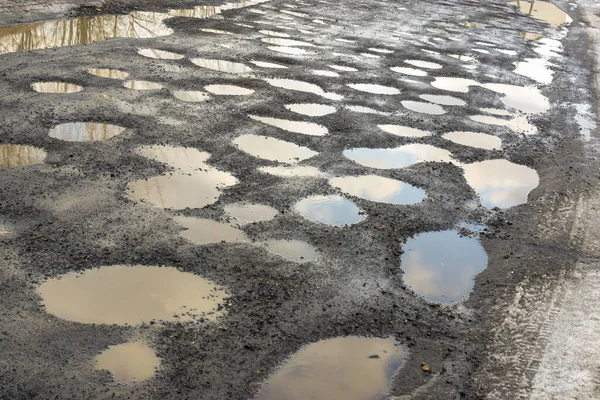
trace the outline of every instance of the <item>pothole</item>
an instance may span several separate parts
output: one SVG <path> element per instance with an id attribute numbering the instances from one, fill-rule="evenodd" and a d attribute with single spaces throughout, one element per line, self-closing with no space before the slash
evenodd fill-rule
<path id="1" fill-rule="evenodd" d="M 322 70 L 314 70 L 312 71 L 311 71 L 313 75 L 319 76 L 334 77 L 338 77 L 340 76 L 339 73 L 335 72 L 336 71 Z"/>
<path id="2" fill-rule="evenodd" d="M 401 102 L 402 106 L 410 110 L 415 112 L 428 114 L 433 115 L 441 115 L 446 113 L 443 107 L 437 104 L 425 102 L 414 101 L 410 101 L 406 100 Z"/>
<path id="3" fill-rule="evenodd" d="M 232 74 L 241 74 L 253 72 L 253 69 L 249 67 L 242 63 L 238 63 L 224 60 L 214 59 L 195 58 L 190 60 L 192 63 L 200 67 L 221 72 L 224 72 Z"/>
<path id="4" fill-rule="evenodd" d="M 302 264 L 319 260 L 320 256 L 317 250 L 309 244 L 303 241 L 297 240 L 269 240 L 262 244 L 269 252 L 279 256 L 289 261 Z"/>
<path id="5" fill-rule="evenodd" d="M 6 144 L 2 144 L 0 147 L 0 168 L 9 168 L 30 166 L 44 163 L 47 153 L 42 149 L 35 147 L 26 145 Z"/>
<path id="6" fill-rule="evenodd" d="M 401 267 L 403 271 L 403 281 L 415 292 L 431 302 L 442 303 L 452 303 L 460 300 L 470 293 L 474 284 L 473 278 L 487 266 L 487 256 L 484 249 L 476 238 L 461 237 L 457 231 L 449 230 L 438 232 L 429 232 L 420 234 L 408 239 L 404 247 L 401 263 Z"/>
<path id="7" fill-rule="evenodd" d="M 123 83 L 123 87 L 134 90 L 159 90 L 163 88 L 162 84 L 155 82 L 140 80 L 128 80 Z"/>
<path id="8" fill-rule="evenodd" d="M 304 103 L 300 104 L 291 104 L 285 105 L 285 108 L 293 112 L 303 115 L 315 117 L 323 116 L 331 114 L 336 112 L 336 108 L 332 106 L 322 104 L 310 103 Z"/>
<path id="9" fill-rule="evenodd" d="M 553 26 L 558 27 L 562 25 L 569 24 L 572 22 L 572 18 L 566 13 L 553 4 L 545 1 L 538 1 L 532 2 L 524 1 L 510 2 L 507 4 L 518 7 L 521 12 L 525 13 L 536 19 L 544 21 Z"/>
<path id="10" fill-rule="evenodd" d="M 154 59 L 175 60 L 179 60 L 185 58 L 185 56 L 181 54 L 171 52 L 162 50 L 147 48 L 139 48 L 137 53 L 145 57 Z"/>
<path id="11" fill-rule="evenodd" d="M 463 100 L 452 96 L 440 95 L 421 94 L 419 97 L 424 100 L 433 103 L 450 106 L 465 106 L 466 102 Z"/>
<path id="12" fill-rule="evenodd" d="M 50 129 L 48 135 L 53 138 L 65 141 L 73 142 L 96 141 L 105 141 L 123 133 L 127 128 L 105 123 L 89 122 L 74 122 L 69 123 L 60 124 Z"/>
<path id="13" fill-rule="evenodd" d="M 377 53 L 386 54 L 390 54 L 394 53 L 394 50 L 387 49 L 383 48 L 370 48 L 367 50 L 372 51 Z"/>
<path id="14" fill-rule="evenodd" d="M 463 93 L 469 93 L 469 86 L 474 86 L 479 85 L 479 82 L 471 79 L 462 78 L 444 77 L 436 77 L 434 81 L 431 84 L 433 87 L 444 90 Z"/>
<path id="15" fill-rule="evenodd" d="M 421 202 L 427 197 L 425 191 L 421 189 L 404 182 L 375 175 L 366 175 L 362 176 L 357 176 L 335 177 L 329 179 L 330 185 L 339 189 L 344 193 L 371 201 L 401 205 L 415 204 Z"/>
<path id="16" fill-rule="evenodd" d="M 502 142 L 500 138 L 492 135 L 476 132 L 460 131 L 451 132 L 445 133 L 442 137 L 455 143 L 467 146 L 489 150 L 499 150 L 502 146 Z"/>
<path id="17" fill-rule="evenodd" d="M 141 341 L 138 341 L 110 346 L 94 358 L 96 369 L 109 371 L 115 381 L 123 383 L 137 383 L 142 382 L 154 376 L 155 372 L 159 368 L 161 360 L 157 356 L 154 350 L 150 348 L 147 344 Z"/>
<path id="18" fill-rule="evenodd" d="M 304 147 L 288 142 L 274 138 L 249 134 L 238 136 L 232 143 L 245 152 L 255 157 L 267 160 L 291 164 L 316 156 L 318 153 L 306 147 Z"/>
<path id="19" fill-rule="evenodd" d="M 416 164 L 424 162 L 452 162 L 451 152 L 427 144 L 410 144 L 395 148 L 381 149 L 359 148 L 344 150 L 344 156 L 356 162 L 361 165 L 368 167 L 382 169 L 395 169 L 407 167 Z"/>
<path id="20" fill-rule="evenodd" d="M 404 67 L 391 67 L 390 70 L 394 72 L 400 73 L 406 75 L 415 76 L 419 76 L 424 77 L 422 76 L 427 76 L 428 74 L 426 71 L 414 68 Z"/>
<path id="21" fill-rule="evenodd" d="M 215 244 L 223 242 L 236 243 L 242 243 L 250 241 L 246 235 L 242 230 L 236 228 L 229 224 L 217 222 L 212 220 L 192 217 L 178 216 L 173 219 L 186 229 L 180 233 L 180 236 L 194 243 L 202 245 L 207 244 Z"/>
<path id="22" fill-rule="evenodd" d="M 473 121 L 489 125 L 504 126 L 509 128 L 516 132 L 522 133 L 528 135 L 533 134 L 537 134 L 538 130 L 536 126 L 531 124 L 527 118 L 527 116 L 522 114 L 516 114 L 515 116 L 508 119 L 502 118 L 486 115 L 475 115 L 468 117 Z"/>
<path id="23" fill-rule="evenodd" d="M 253 115 L 249 115 L 250 118 L 256 121 L 291 132 L 312 136 L 323 136 L 328 134 L 328 129 L 321 125 L 312 122 L 296 121 L 267 117 L 262 117 Z"/>
<path id="24" fill-rule="evenodd" d="M 415 66 L 419 68 L 432 69 L 439 69 L 443 68 L 443 65 L 437 63 L 420 60 L 405 60 L 405 63 Z"/>
<path id="25" fill-rule="evenodd" d="M 394 95 L 400 94 L 401 92 L 400 90 L 394 87 L 385 86 L 373 84 L 347 84 L 351 88 L 359 91 L 373 94 Z"/>
<path id="26" fill-rule="evenodd" d="M 48 93 L 63 94 L 74 93 L 79 92 L 83 90 L 82 86 L 70 83 L 62 82 L 36 82 L 31 85 L 33 90 L 39 93 Z"/>
<path id="27" fill-rule="evenodd" d="M 285 361 L 281 368 L 277 369 L 262 387 L 256 400 L 298 400 L 315 399 L 348 400 L 382 399 L 388 397 L 393 375 L 402 365 L 409 352 L 397 343 L 394 336 L 386 339 L 350 336 L 324 340 L 305 346 Z"/>
<path id="28" fill-rule="evenodd" d="M 261 61 L 251 60 L 249 62 L 259 67 L 265 68 L 278 69 L 287 69 L 288 67 L 284 65 L 275 63 Z"/>
<path id="29" fill-rule="evenodd" d="M 418 129 L 406 126 L 394 125 L 387 125 L 378 125 L 379 128 L 384 131 L 393 135 L 403 137 L 422 137 L 431 136 L 432 134 L 431 132 Z"/>
<path id="30" fill-rule="evenodd" d="M 220 85 L 216 84 L 214 85 L 208 85 L 204 87 L 205 90 L 213 94 L 220 96 L 247 96 L 253 94 L 254 90 L 234 85 Z"/>
<path id="31" fill-rule="evenodd" d="M 259 204 L 236 203 L 227 205 L 224 207 L 224 211 L 227 216 L 232 219 L 235 224 L 244 225 L 259 222 L 269 221 L 276 217 L 280 213 L 275 209 L 267 205 Z"/>
<path id="32" fill-rule="evenodd" d="M 178 322 L 191 321 L 201 318 L 213 320 L 224 313 L 218 310 L 223 303 L 227 293 L 212 282 L 191 273 L 183 272 L 171 267 L 114 265 L 91 269 L 80 272 L 71 272 L 46 281 L 37 288 L 47 312 L 67 321 L 94 324 L 136 325 L 153 321 Z"/>
<path id="33" fill-rule="evenodd" d="M 179 90 L 181 91 L 173 91 L 172 93 L 174 97 L 182 101 L 187 102 L 204 102 L 210 99 L 210 97 L 207 93 L 200 91 L 185 91 Z"/>
<path id="34" fill-rule="evenodd" d="M 269 36 L 280 37 L 285 38 L 289 38 L 290 36 L 289 34 L 282 32 L 275 31 L 269 30 L 259 30 L 258 32 L 264 35 Z"/>
<path id="35" fill-rule="evenodd" d="M 362 221 L 366 218 L 363 211 L 350 200 L 338 195 L 314 195 L 306 198 L 297 202 L 294 206 L 294 210 L 305 218 L 311 221 L 339 227 L 356 224 Z"/>
<path id="36" fill-rule="evenodd" d="M 86 71 L 92 75 L 104 78 L 112 79 L 123 80 L 129 77 L 129 73 L 124 71 L 113 69 L 91 68 Z"/>

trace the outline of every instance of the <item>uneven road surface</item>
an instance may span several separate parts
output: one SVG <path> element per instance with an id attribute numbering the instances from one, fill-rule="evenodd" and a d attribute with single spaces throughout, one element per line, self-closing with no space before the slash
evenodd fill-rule
<path id="1" fill-rule="evenodd" d="M 519 2 L 463 0 L 326 0 L 252 0 L 224 4 L 181 0 L 156 1 L 0 0 L 0 399 L 195 399 L 218 400 L 600 399 L 600 170 L 598 166 L 597 103 L 600 6 L 591 1 Z"/>

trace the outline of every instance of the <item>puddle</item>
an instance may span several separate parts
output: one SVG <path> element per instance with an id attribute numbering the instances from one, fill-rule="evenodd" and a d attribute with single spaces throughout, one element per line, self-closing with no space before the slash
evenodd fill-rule
<path id="1" fill-rule="evenodd" d="M 501 208 L 506 208 L 526 203 L 529 192 L 536 188 L 539 183 L 539 178 L 537 173 L 534 169 L 505 160 L 489 160 L 470 164 L 463 165 L 467 182 L 477 193 L 481 200 L 482 205 L 488 208 L 498 207 Z"/>
<path id="2" fill-rule="evenodd" d="M 267 117 L 261 117 L 253 115 L 249 115 L 250 118 L 256 121 L 291 132 L 312 136 L 323 136 L 328 134 L 328 129 L 321 125 L 312 122 L 296 121 Z"/>
<path id="3" fill-rule="evenodd" d="M 378 53 L 386 54 L 390 54 L 394 53 L 394 50 L 391 50 L 383 48 L 370 48 L 367 50 L 372 51 Z"/>
<path id="4" fill-rule="evenodd" d="M 179 60 L 185 58 L 185 56 L 181 54 L 160 50 L 147 48 L 146 48 L 139 48 L 137 53 L 145 57 L 154 59 L 175 60 Z"/>
<path id="5" fill-rule="evenodd" d="M 397 136 L 404 137 L 422 137 L 431 136 L 431 132 L 418 129 L 406 126 L 394 125 L 378 125 L 379 128 L 386 132 Z"/>
<path id="6" fill-rule="evenodd" d="M 0 168 L 7 168 L 22 167 L 40 164 L 43 163 L 47 155 L 45 151 L 39 148 L 25 145 L 7 144 L 0 144 Z"/>
<path id="7" fill-rule="evenodd" d="M 532 3 L 525 1 L 510 2 L 507 4 L 518 7 L 521 12 L 525 13 L 536 19 L 544 21 L 556 27 L 566 24 L 570 24 L 573 20 L 563 11 L 553 4 L 545 1 L 536 1 Z"/>
<path id="8" fill-rule="evenodd" d="M 505 54 L 511 56 L 516 56 L 518 54 L 517 51 L 505 49 L 497 49 L 495 50 L 503 54 Z"/>
<path id="9" fill-rule="evenodd" d="M 271 167 L 260 167 L 258 170 L 263 173 L 285 178 L 304 177 L 322 177 L 326 175 L 317 168 L 309 166 L 296 166 L 286 167 L 275 166 Z"/>
<path id="10" fill-rule="evenodd" d="M 205 163 L 211 158 L 209 153 L 201 151 L 195 148 L 178 147 L 165 145 L 153 145 L 151 146 L 141 146 L 135 149 L 137 154 L 150 159 L 167 165 L 175 169 L 188 173 L 212 169 L 212 167 Z"/>
<path id="11" fill-rule="evenodd" d="M 451 154 L 449 151 L 429 145 L 421 144 L 410 144 L 395 148 L 387 149 L 383 148 L 381 149 L 359 148 L 345 150 L 343 154 L 349 159 L 356 162 L 361 165 L 368 167 L 382 169 L 395 169 L 407 167 L 416 164 L 424 162 L 452 162 Z"/>
<path id="12" fill-rule="evenodd" d="M 252 69 L 244 64 L 222 60 L 214 59 L 195 58 L 190 60 L 192 63 L 200 67 L 217 71 L 229 73 L 234 74 L 240 74 L 249 73 L 253 71 Z"/>
<path id="13" fill-rule="evenodd" d="M 133 12 L 127 15 L 104 15 L 86 18 L 65 19 L 39 23 L 13 25 L 0 28 L 0 54 L 10 53 L 89 44 L 115 38 L 151 38 L 170 35 L 174 32 L 164 24 L 164 20 L 170 18 L 168 14 L 145 12 Z"/>
<path id="14" fill-rule="evenodd" d="M 49 136 L 60 140 L 73 142 L 96 141 L 100 141 L 107 140 L 123 133 L 126 129 L 126 128 L 105 123 L 83 122 L 74 122 L 72 123 L 66 123 L 55 126 L 49 130 Z"/>
<path id="15" fill-rule="evenodd" d="M 201 32 L 217 34 L 230 35 L 234 34 L 233 33 L 229 31 L 217 29 L 207 28 L 201 28 L 200 30 Z"/>
<path id="16" fill-rule="evenodd" d="M 336 38 L 335 41 L 336 41 L 344 43 L 354 43 L 358 42 L 356 40 L 352 40 L 341 38 Z"/>
<path id="17" fill-rule="evenodd" d="M 248 89 L 243 87 L 232 85 L 209 85 L 204 87 L 205 90 L 211 93 L 216 95 L 237 96 L 245 96 L 253 94 L 255 90 Z"/>
<path id="18" fill-rule="evenodd" d="M 82 91 L 83 87 L 79 85 L 69 83 L 61 82 L 37 82 L 31 84 L 33 90 L 40 93 L 52 93 L 63 94 L 74 93 Z"/>
<path id="19" fill-rule="evenodd" d="M 327 225 L 340 227 L 348 225 L 352 225 L 361 222 L 366 218 L 363 211 L 359 208 L 350 200 L 338 195 L 314 195 L 301 200 L 294 205 L 294 210 L 307 219 L 314 222 L 319 222 Z"/>
<path id="20" fill-rule="evenodd" d="M 314 70 L 313 69 L 312 74 L 319 76 L 335 77 L 339 77 L 340 76 L 339 73 L 333 71 L 323 70 Z"/>
<path id="21" fill-rule="evenodd" d="M 442 77 L 436 77 L 434 81 L 431 84 L 433 87 L 444 90 L 465 93 L 469 93 L 469 86 L 479 85 L 479 82 L 471 79 L 462 78 Z"/>
<path id="22" fill-rule="evenodd" d="M 419 60 L 405 60 L 405 63 L 415 66 L 419 68 L 432 69 L 439 69 L 443 68 L 443 65 L 437 63 Z"/>
<path id="23" fill-rule="evenodd" d="M 160 360 L 154 351 L 148 345 L 140 341 L 111 346 L 99 354 L 94 359 L 96 369 L 109 371 L 115 381 L 125 383 L 133 383 L 145 381 L 153 376 L 160 365 Z"/>
<path id="24" fill-rule="evenodd" d="M 471 51 L 473 51 L 483 54 L 490 54 L 490 51 L 489 51 L 485 49 L 472 48 Z"/>
<path id="25" fill-rule="evenodd" d="M 423 100 L 442 105 L 453 106 L 465 106 L 467 103 L 463 100 L 452 96 L 438 95 L 422 94 L 418 96 Z"/>
<path id="26" fill-rule="evenodd" d="M 540 58 L 526 58 L 524 62 L 515 62 L 515 68 L 514 72 L 523 76 L 525 76 L 543 84 L 548 84 L 552 83 L 554 71 L 547 67 L 551 65 L 546 59 Z"/>
<path id="27" fill-rule="evenodd" d="M 378 59 L 382 57 L 380 56 L 375 54 L 365 53 L 361 53 L 359 54 L 367 58 Z"/>
<path id="28" fill-rule="evenodd" d="M 163 85 L 159 83 L 149 81 L 137 80 L 129 80 L 122 83 L 125 88 L 136 90 L 159 90 L 163 88 Z"/>
<path id="29" fill-rule="evenodd" d="M 402 101 L 401 103 L 403 107 L 407 108 L 407 109 L 415 112 L 428 114 L 433 115 L 441 115 L 447 113 L 441 105 L 426 102 L 412 101 Z"/>
<path id="30" fill-rule="evenodd" d="M 270 50 L 286 54 L 295 55 L 304 55 L 315 54 L 312 52 L 310 52 L 300 48 L 295 47 L 277 46 L 268 46 L 267 48 Z"/>
<path id="31" fill-rule="evenodd" d="M 429 301 L 439 303 L 451 303 L 462 299 L 470 293 L 474 284 L 473 278 L 487 266 L 487 254 L 476 238 L 462 237 L 454 230 L 438 232 L 429 232 L 420 234 L 408 239 L 404 247 L 401 263 L 401 267 L 403 271 L 403 281 L 415 292 Z"/>
<path id="32" fill-rule="evenodd" d="M 265 68 L 280 69 L 286 69 L 289 67 L 280 64 L 274 63 L 266 62 L 251 60 L 249 62 L 259 67 Z"/>
<path id="33" fill-rule="evenodd" d="M 348 72 L 355 72 L 359 70 L 357 68 L 340 65 L 337 65 L 333 64 L 334 65 L 328 65 L 329 68 L 339 71 Z"/>
<path id="34" fill-rule="evenodd" d="M 207 93 L 199 91 L 173 91 L 172 93 L 174 97 L 182 101 L 187 102 L 202 102 L 206 101 L 210 99 L 210 97 Z"/>
<path id="35" fill-rule="evenodd" d="M 482 87 L 504 95 L 500 99 L 506 106 L 514 108 L 524 113 L 539 113 L 547 111 L 550 107 L 549 99 L 542 95 L 538 88 L 531 86 L 524 86 L 526 87 L 505 84 L 491 83 L 487 83 L 479 85 Z"/>
<path id="36" fill-rule="evenodd" d="M 229 204 L 224 207 L 224 211 L 226 215 L 233 219 L 236 224 L 244 225 L 259 222 L 269 221 L 276 217 L 279 213 L 276 209 L 267 205 L 259 204 L 251 204 L 240 203 L 236 204 Z"/>
<path id="37" fill-rule="evenodd" d="M 366 175 L 362 176 L 350 176 L 329 178 L 330 185 L 339 189 L 344 193 L 375 202 L 406 205 L 419 203 L 426 198 L 426 194 L 424 190 L 415 187 L 407 183 L 400 181 L 375 175 Z"/>
<path id="38" fill-rule="evenodd" d="M 264 80 L 272 86 L 284 89 L 311 93 L 316 94 L 329 99 L 338 101 L 343 99 L 343 96 L 333 93 L 327 93 L 320 87 L 318 85 L 307 82 L 295 80 L 287 79 L 268 79 L 268 78 Z"/>
<path id="39" fill-rule="evenodd" d="M 405 75 L 416 76 L 427 76 L 428 74 L 427 72 L 419 69 L 404 67 L 393 67 L 389 68 L 394 72 L 400 73 Z"/>
<path id="40" fill-rule="evenodd" d="M 511 116 L 512 114 L 506 110 L 502 109 L 490 108 L 481 108 L 480 111 L 486 113 L 501 116 Z"/>
<path id="41" fill-rule="evenodd" d="M 388 397 L 393 375 L 402 365 L 408 354 L 407 350 L 397 344 L 394 336 L 386 339 L 347 336 L 320 341 L 303 347 L 284 362 L 281 368 L 277 369 L 263 386 L 256 399 L 261 400 L 306 400 L 310 399 L 347 400 L 383 399 Z"/>
<path id="42" fill-rule="evenodd" d="M 246 134 L 235 139 L 232 143 L 241 150 L 255 157 L 267 160 L 291 164 L 316 156 L 318 153 L 306 147 L 299 146 L 293 143 L 288 142 L 270 137 Z"/>
<path id="43" fill-rule="evenodd" d="M 208 280 L 191 273 L 181 272 L 176 268 L 152 266 L 134 266 L 116 265 L 90 269 L 80 272 L 71 272 L 44 282 L 37 289 L 47 312 L 67 321 L 94 324 L 102 324 L 135 325 L 155 320 L 170 321 L 191 321 L 201 317 L 213 320 L 222 313 L 217 313 L 217 308 L 222 304 L 227 293 Z"/>
<path id="44" fill-rule="evenodd" d="M 232 225 L 211 220 L 192 217 L 178 216 L 173 219 L 186 229 L 180 232 L 180 236 L 197 244 L 203 245 L 206 244 L 215 244 L 223 242 L 236 243 L 242 243 L 250 241 L 243 231 L 232 226 Z"/>
<path id="45" fill-rule="evenodd" d="M 401 92 L 399 89 L 392 87 L 385 86 L 373 84 L 347 84 L 351 88 L 363 92 L 375 94 L 394 95 L 400 94 Z"/>
<path id="46" fill-rule="evenodd" d="M 286 38 L 288 38 L 291 36 L 288 34 L 283 32 L 279 32 L 270 30 L 259 30 L 258 32 L 265 35 L 270 36 Z"/>
<path id="47" fill-rule="evenodd" d="M 538 130 L 536 126 L 531 124 L 528 120 L 526 115 L 518 114 L 517 115 L 509 119 L 500 118 L 487 115 L 475 115 L 468 117 L 473 121 L 490 125 L 503 126 L 507 127 L 512 130 L 516 132 L 522 133 L 528 135 L 533 134 L 537 134 Z"/>
<path id="48" fill-rule="evenodd" d="M 295 40 L 282 38 L 274 38 L 268 37 L 270 38 L 264 38 L 260 39 L 262 42 L 275 45 L 278 46 L 290 47 L 297 46 L 310 47 L 314 47 L 314 45 L 310 43 L 302 41 Z"/>
<path id="49" fill-rule="evenodd" d="M 95 76 L 112 79 L 122 80 L 126 79 L 129 75 L 129 73 L 122 71 L 114 69 L 106 69 L 92 68 L 87 70 L 88 73 Z"/>
<path id="50" fill-rule="evenodd" d="M 483 133 L 463 131 L 455 131 L 446 133 L 441 136 L 445 139 L 462 145 L 479 148 L 487 150 L 499 150 L 502 146 L 502 142 L 500 138 L 495 136 Z"/>
<path id="51" fill-rule="evenodd" d="M 351 111 L 359 113 L 370 114 L 384 115 L 386 114 L 379 111 L 369 107 L 353 105 L 350 105 L 345 107 L 347 109 Z"/>
<path id="52" fill-rule="evenodd" d="M 293 112 L 303 115 L 315 117 L 323 116 L 331 114 L 336 112 L 336 108 L 332 106 L 322 104 L 310 103 L 305 103 L 301 104 L 291 104 L 285 105 L 285 108 Z"/>
<path id="53" fill-rule="evenodd" d="M 297 263 L 306 263 L 316 261 L 320 258 L 318 251 L 308 243 L 298 240 L 271 240 L 263 243 L 263 245 L 268 251 L 285 259 Z"/>

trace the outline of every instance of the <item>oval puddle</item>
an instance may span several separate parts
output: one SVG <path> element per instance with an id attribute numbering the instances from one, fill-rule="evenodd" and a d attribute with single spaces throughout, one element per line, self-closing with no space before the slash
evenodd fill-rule
<path id="1" fill-rule="evenodd" d="M 158 90 L 163 88 L 163 85 L 159 83 L 155 82 L 140 80 L 129 80 L 122 83 L 125 88 L 136 90 Z"/>
<path id="2" fill-rule="evenodd" d="M 146 48 L 139 48 L 137 53 L 145 57 L 154 59 L 175 60 L 179 60 L 185 58 L 185 56 L 181 54 L 156 49 Z"/>
<path id="3" fill-rule="evenodd" d="M 363 92 L 374 94 L 393 95 L 400 94 L 401 92 L 399 89 L 392 87 L 385 86 L 373 84 L 347 84 L 351 88 Z"/>
<path id="4" fill-rule="evenodd" d="M 3 144 L 0 147 L 0 168 L 9 168 L 30 166 L 44 163 L 47 154 L 43 149 L 27 145 Z"/>
<path id="5" fill-rule="evenodd" d="M 288 38 L 291 36 L 288 34 L 283 32 L 279 32 L 270 30 L 259 30 L 258 32 L 265 35 L 270 36 L 286 38 Z"/>
<path id="6" fill-rule="evenodd" d="M 378 53 L 386 54 L 390 54 L 394 53 L 394 50 L 391 50 L 383 48 L 369 48 L 368 50 Z"/>
<path id="7" fill-rule="evenodd" d="M 250 118 L 256 121 L 291 132 L 312 136 L 323 136 L 328 134 L 328 129 L 321 125 L 312 122 L 296 121 L 267 117 L 262 117 L 253 115 L 249 115 Z"/>
<path id="8" fill-rule="evenodd" d="M 244 243 L 250 241 L 243 231 L 228 224 L 206 219 L 192 217 L 178 216 L 173 219 L 179 224 L 185 228 L 180 234 L 180 236 L 197 244 L 203 245 L 206 244 L 215 244 L 223 242 L 236 243 Z"/>
<path id="9" fill-rule="evenodd" d="M 253 94 L 255 90 L 248 89 L 243 87 L 232 85 L 208 85 L 203 88 L 207 91 L 213 94 L 221 96 L 245 96 Z"/>
<path id="10" fill-rule="evenodd" d="M 200 31 L 202 32 L 216 34 L 228 35 L 232 35 L 234 33 L 229 31 L 219 29 L 205 28 L 201 28 Z"/>
<path id="11" fill-rule="evenodd" d="M 305 103 L 301 104 L 291 104 L 285 105 L 285 108 L 293 112 L 303 115 L 315 117 L 323 116 L 331 114 L 336 112 L 336 108 L 332 106 L 322 104 L 310 103 Z"/>
<path id="12" fill-rule="evenodd" d="M 312 52 L 310 52 L 300 48 L 295 47 L 281 46 L 267 46 L 268 49 L 276 52 L 293 55 L 306 55 L 315 54 Z"/>
<path id="13" fill-rule="evenodd" d="M 339 195 L 314 195 L 306 198 L 297 202 L 294 206 L 294 210 L 307 219 L 314 222 L 319 222 L 327 225 L 341 227 L 348 225 L 352 225 L 363 221 L 366 217 L 362 215 L 363 211 L 351 201 Z"/>
<path id="14" fill-rule="evenodd" d="M 406 67 L 391 67 L 390 70 L 394 72 L 400 73 L 406 75 L 415 76 L 419 76 L 424 77 L 422 76 L 426 76 L 429 74 L 427 72 L 419 69 Z"/>
<path id="15" fill-rule="evenodd" d="M 65 94 L 81 92 L 83 89 L 83 87 L 79 85 L 63 82 L 37 82 L 30 84 L 33 90 L 39 93 L 46 93 Z"/>
<path id="16" fill-rule="evenodd" d="M 182 101 L 187 102 L 204 102 L 210 99 L 210 97 L 207 93 L 199 91 L 173 91 L 172 93 L 174 97 Z"/>
<path id="17" fill-rule="evenodd" d="M 129 77 L 129 73 L 124 71 L 113 69 L 90 68 L 86 71 L 92 75 L 104 78 L 123 80 Z"/>
<path id="18" fill-rule="evenodd" d="M 465 106 L 466 102 L 464 100 L 451 96 L 422 94 L 418 96 L 424 100 L 433 103 L 450 106 Z"/>
<path id="19" fill-rule="evenodd" d="M 127 128 L 105 123 L 85 122 L 74 122 L 72 123 L 66 123 L 55 126 L 49 130 L 49 136 L 56 139 L 73 142 L 96 141 L 102 141 L 107 140 L 123 133 Z"/>
<path id="20" fill-rule="evenodd" d="M 321 76 L 334 77 L 338 77 L 340 76 L 337 72 L 325 70 L 313 70 L 312 73 L 314 75 Z"/>
<path id="21" fill-rule="evenodd" d="M 502 147 L 502 143 L 501 139 L 495 136 L 483 133 L 463 131 L 446 132 L 442 137 L 455 143 L 467 146 L 489 150 L 497 150 Z"/>
<path id="22" fill-rule="evenodd" d="M 432 69 L 439 69 L 443 68 L 443 65 L 437 63 L 420 60 L 405 60 L 405 63 L 415 66 L 419 68 Z"/>
<path id="23" fill-rule="evenodd" d="M 441 115 L 446 113 L 443 107 L 437 104 L 425 102 L 413 101 L 402 101 L 401 104 L 407 109 L 415 112 L 428 114 L 433 115 Z"/>
<path id="24" fill-rule="evenodd" d="M 291 164 L 294 164 L 317 155 L 318 153 L 306 147 L 304 147 L 288 142 L 270 137 L 261 136 L 249 134 L 238 136 L 232 143 L 243 151 L 255 157 L 267 160 Z"/>
<path id="25" fill-rule="evenodd" d="M 422 137 L 431 136 L 432 134 L 431 132 L 418 129 L 406 126 L 392 125 L 378 125 L 379 128 L 384 131 L 393 135 L 403 137 Z"/>
<path id="26" fill-rule="evenodd" d="M 195 58 L 190 60 L 192 63 L 200 67 L 212 70 L 234 74 L 238 74 L 249 73 L 253 71 L 253 69 L 245 65 L 245 64 L 222 60 L 214 59 Z"/>
<path id="27" fill-rule="evenodd" d="M 138 383 L 146 380 L 154 376 L 156 371 L 159 367 L 161 361 L 153 350 L 144 342 L 139 341 L 110 346 L 94 358 L 96 369 L 109 371 L 115 381 L 123 383 Z"/>
<path id="28" fill-rule="evenodd" d="M 421 202 L 427 197 L 425 191 L 421 189 L 404 182 L 375 175 L 366 175 L 362 176 L 350 176 L 329 178 L 330 185 L 339 189 L 344 193 L 375 202 L 387 203 L 401 205 L 415 204 Z"/>
<path id="29" fill-rule="evenodd" d="M 314 47 L 314 45 L 310 43 L 302 41 L 294 40 L 290 39 L 278 38 L 272 37 L 274 38 L 268 37 L 270 38 L 264 38 L 260 39 L 262 42 L 279 46 L 289 47 L 296 46 L 310 47 Z"/>
<path id="30" fill-rule="evenodd" d="M 259 67 L 265 68 L 280 69 L 285 69 L 289 68 L 287 66 L 275 63 L 252 60 L 249 62 Z"/>
<path id="31" fill-rule="evenodd" d="M 387 149 L 380 149 L 360 148 L 345 150 L 343 155 L 347 158 L 367 167 L 383 169 L 397 169 L 406 167 L 423 162 L 452 162 L 451 152 L 434 146 L 422 144 L 410 144 L 395 148 Z"/>

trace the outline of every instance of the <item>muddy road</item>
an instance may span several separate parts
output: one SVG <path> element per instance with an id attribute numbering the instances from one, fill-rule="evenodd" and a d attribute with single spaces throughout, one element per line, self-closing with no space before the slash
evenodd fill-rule
<path id="1" fill-rule="evenodd" d="M 74 1 L 0 2 L 0 399 L 310 399 L 379 400 L 420 399 L 600 399 L 598 373 L 599 213 L 596 117 L 597 6 L 590 2 L 415 1 L 309 0 L 201 4 L 193 1 Z"/>

